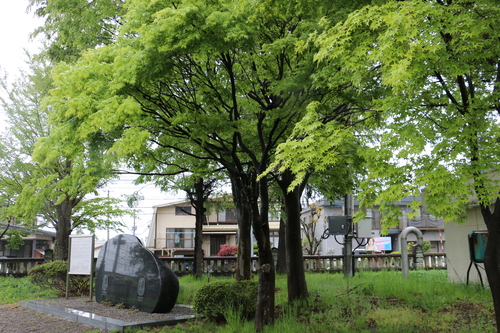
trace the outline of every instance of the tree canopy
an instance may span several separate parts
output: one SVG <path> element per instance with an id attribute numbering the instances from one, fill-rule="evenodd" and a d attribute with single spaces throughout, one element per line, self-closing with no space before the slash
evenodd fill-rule
<path id="1" fill-rule="evenodd" d="M 359 151 L 366 162 L 367 173 L 360 185 L 359 194 L 362 206 L 380 205 L 386 228 L 396 221 L 397 211 L 392 204 L 405 196 L 418 194 L 423 191 L 427 209 L 435 215 L 444 217 L 448 221 L 463 221 L 467 209 L 474 203 L 479 205 L 490 235 L 485 256 L 485 267 L 492 290 L 498 322 L 500 317 L 500 290 L 496 287 L 500 278 L 500 267 L 497 261 L 499 251 L 500 210 L 498 168 L 499 163 L 500 97 L 500 8 L 497 2 L 489 0 L 469 1 L 410 1 L 389 1 L 364 7 L 350 14 L 344 22 L 330 25 L 328 30 L 311 38 L 320 48 L 314 59 L 320 62 L 337 66 L 324 66 L 316 78 L 320 84 L 327 84 L 332 89 L 343 89 L 350 96 L 356 96 L 364 111 L 350 121 L 360 123 L 356 128 L 356 139 L 365 146 Z M 306 127 L 309 123 L 318 124 L 318 114 L 311 113 L 297 128 L 318 139 L 313 144 L 322 148 L 330 142 L 337 142 L 327 137 L 339 133 L 328 130 L 341 124 L 335 121 L 329 126 Z M 294 140 L 288 149 L 298 149 L 299 162 L 291 164 L 299 172 L 303 172 L 306 159 L 311 156 L 310 150 L 300 150 L 301 140 Z"/>
<path id="2" fill-rule="evenodd" d="M 58 61 L 76 61 L 85 50 L 109 44 L 114 41 L 120 21 L 124 1 L 120 0 L 99 0 L 95 1 L 77 0 L 29 0 L 29 9 L 33 10 L 35 15 L 44 19 L 44 24 L 36 29 L 32 35 L 44 35 L 49 44 L 48 49 L 44 51 L 49 55 L 52 60 Z"/>
<path id="3" fill-rule="evenodd" d="M 51 120 L 55 127 L 46 143 L 71 151 L 77 150 L 82 142 L 100 144 L 110 157 L 128 156 L 136 159 L 138 166 L 145 157 L 153 171 L 155 161 L 171 167 L 182 165 L 171 150 L 188 157 L 211 162 L 214 169 L 225 169 L 232 183 L 234 200 L 241 215 L 239 256 L 250 256 L 253 248 L 248 242 L 251 224 L 258 242 L 261 267 L 271 267 L 261 272 L 268 281 L 274 281 L 268 229 L 269 181 L 277 178 L 284 193 L 286 210 L 292 244 L 300 243 L 300 190 L 290 194 L 287 190 L 295 180 L 293 174 L 287 172 L 256 178 L 272 162 L 277 145 L 289 136 L 295 123 L 305 115 L 307 103 L 319 100 L 325 108 L 332 108 L 331 115 L 341 119 L 350 106 L 339 105 L 328 87 L 312 86 L 312 76 L 319 66 L 312 61 L 316 46 L 306 42 L 310 34 L 323 29 L 318 23 L 325 14 L 333 20 L 340 20 L 349 11 L 363 2 L 351 2 L 351 6 L 329 1 L 225 1 L 211 2 L 188 0 L 174 2 L 135 0 L 124 3 L 125 12 L 119 17 L 121 26 L 113 43 L 85 52 L 76 63 L 58 65 L 54 75 L 55 88 L 45 104 L 52 109 Z M 302 261 L 293 266 L 300 271 L 290 274 L 291 279 L 303 278 L 296 289 L 288 288 L 291 298 L 307 297 Z M 250 269 L 239 260 L 237 276 L 249 276 Z M 258 306 L 269 305 L 272 298 L 266 296 Z M 270 284 L 265 287 L 270 296 L 275 290 Z M 273 313 L 268 307 L 263 313 Z"/>
<path id="4" fill-rule="evenodd" d="M 52 160 L 41 163 L 32 158 L 37 141 L 49 136 L 52 127 L 47 123 L 48 115 L 41 105 L 43 98 L 47 95 L 52 83 L 49 73 L 52 67 L 52 63 L 42 56 L 30 58 L 29 68 L 11 87 L 5 79 L 1 81 L 2 87 L 8 97 L 2 99 L 2 105 L 8 116 L 8 129 L 0 139 L 0 162 L 2 166 L 0 173 L 0 189 L 3 221 L 9 221 L 28 229 L 34 229 L 48 226 L 56 229 L 56 257 L 64 259 L 67 252 L 66 237 L 74 230 L 86 229 L 92 231 L 105 227 L 118 227 L 120 223 L 112 221 L 110 217 L 123 216 L 125 212 L 117 207 L 119 200 L 111 198 L 90 198 L 88 194 L 92 194 L 111 177 L 109 165 L 100 159 L 97 151 L 81 149 L 71 159 L 69 155 L 64 155 L 55 147 L 47 148 L 45 153 L 52 156 Z M 38 149 L 43 152 L 43 143 Z"/>
<path id="5" fill-rule="evenodd" d="M 325 172 L 337 166 L 340 175 L 360 174 L 359 194 L 364 206 L 379 205 L 387 228 L 398 214 L 391 203 L 425 189 L 426 206 L 435 214 L 451 220 L 460 220 L 472 199 L 480 205 L 489 226 L 500 224 L 487 219 L 490 203 L 498 198 L 499 92 L 500 77 L 499 8 L 494 0 L 380 1 L 304 1 L 253 0 L 208 2 L 199 0 L 160 1 L 47 1 L 31 0 L 47 18 L 47 23 L 40 31 L 53 36 L 52 59 L 67 59 L 54 70 L 54 89 L 44 103 L 52 124 L 49 136 L 39 141 L 35 155 L 42 168 L 57 164 L 71 168 L 71 178 L 52 173 L 43 189 L 56 193 L 53 183 L 71 190 L 94 188 L 123 157 L 137 170 L 160 173 L 185 172 L 185 156 L 213 169 L 225 169 L 232 183 L 234 199 L 240 211 L 240 255 L 248 255 L 253 251 L 246 242 L 252 225 L 259 243 L 260 285 L 257 321 L 270 321 L 262 315 L 272 313 L 274 289 L 267 220 L 270 180 L 278 180 L 287 211 L 287 245 L 300 243 L 299 203 L 297 199 L 313 171 Z M 289 281 L 289 298 L 307 296 L 305 281 Z M 303 262 L 291 264 L 288 277 L 302 278 Z M 250 270 L 239 266 L 238 278 Z M 494 215 L 500 222 L 500 208 Z M 82 10 L 81 18 L 74 10 Z"/>
<path id="6" fill-rule="evenodd" d="M 325 66 L 317 76 L 318 82 L 327 84 L 333 89 L 343 88 L 357 95 L 358 103 L 362 103 L 362 111 L 351 121 L 363 123 L 356 127 L 356 139 L 365 146 L 360 152 L 366 160 L 369 172 L 361 187 L 360 193 L 367 203 L 395 202 L 400 198 L 418 193 L 424 188 L 428 207 L 437 215 L 450 220 L 461 220 L 474 195 L 480 204 L 490 204 L 498 195 L 498 183 L 493 175 L 499 162 L 498 148 L 499 86 L 498 67 L 499 47 L 496 41 L 499 33 L 498 8 L 493 1 L 455 1 L 451 2 L 431 1 L 389 1 L 382 5 L 367 6 L 351 14 L 346 21 L 332 26 L 328 31 L 315 37 L 314 41 L 321 48 L 315 58 L 318 62 L 340 64 L 336 67 Z M 342 133 L 328 128 L 342 126 L 337 121 L 323 126 L 320 121 L 321 114 L 312 111 L 300 123 L 296 130 L 303 130 L 315 148 L 336 147 L 338 142 L 328 136 Z M 299 158 L 291 163 L 298 173 L 305 170 L 306 157 L 314 160 L 309 146 L 302 150 L 303 140 L 296 140 L 290 149 L 297 149 Z M 318 166 L 332 156 L 312 162 Z"/>

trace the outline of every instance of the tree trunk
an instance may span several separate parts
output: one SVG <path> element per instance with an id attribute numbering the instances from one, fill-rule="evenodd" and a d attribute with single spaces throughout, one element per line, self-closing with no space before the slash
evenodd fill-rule
<path id="1" fill-rule="evenodd" d="M 293 180 L 294 176 L 288 171 L 283 173 L 280 184 L 284 197 L 286 221 L 286 244 L 288 295 L 289 302 L 292 303 L 296 300 L 307 298 L 309 295 L 305 277 L 305 272 L 303 262 L 303 257 L 301 233 L 301 223 L 300 214 L 301 210 L 300 201 L 301 195 L 304 187 L 302 185 L 298 186 L 292 191 L 288 191 L 288 187 Z"/>
<path id="2" fill-rule="evenodd" d="M 203 274 L 203 261 L 204 257 L 203 252 L 203 224 L 205 221 L 205 212 L 206 214 L 205 202 L 207 198 L 206 194 L 206 190 L 203 178 L 200 178 L 195 184 L 195 198 L 193 198 L 196 212 L 195 216 L 195 220 L 194 259 L 194 273 L 196 278 L 201 278 Z"/>
<path id="3" fill-rule="evenodd" d="M 272 322 L 274 318 L 275 271 L 270 242 L 268 215 L 269 204 L 267 183 L 267 179 L 263 179 L 257 184 L 254 177 L 233 177 L 232 182 L 233 197 L 237 209 L 239 229 L 238 260 L 238 264 L 236 274 L 237 281 L 252 279 L 251 264 L 251 255 L 253 251 L 253 246 L 251 240 L 251 227 L 253 226 L 254 234 L 258 244 L 259 266 L 258 298 L 256 307 L 255 322 L 255 327 L 256 331 L 261 331 L 264 326 Z M 259 207 L 259 197 L 260 199 L 260 210 Z"/>
<path id="4" fill-rule="evenodd" d="M 489 206 L 481 206 L 482 213 L 488 232 L 488 239 L 484 259 L 485 269 L 493 299 L 497 329 L 500 330 L 500 242 L 499 244 L 500 236 L 500 198 L 496 198 L 495 207 L 493 213 Z"/>
<path id="5" fill-rule="evenodd" d="M 57 218 L 57 222 L 55 225 L 56 232 L 55 241 L 54 256 L 54 260 L 68 260 L 69 241 L 69 237 L 72 231 L 72 224 L 71 217 L 73 208 L 73 204 L 71 200 L 65 200 L 60 204 L 56 206 Z"/>
<path id="6" fill-rule="evenodd" d="M 242 180 L 235 177 L 231 177 L 233 198 L 236 208 L 238 224 L 238 253 L 237 266 L 235 274 L 237 281 L 248 280 L 252 279 L 251 260 L 253 249 L 251 238 L 252 214 L 252 210 L 251 205 L 244 193 L 248 190 Z"/>
<path id="7" fill-rule="evenodd" d="M 203 263 L 204 259 L 203 248 L 203 223 L 206 217 L 202 216 L 196 216 L 195 234 L 195 238 L 194 240 L 195 244 L 194 249 L 194 274 L 196 278 L 201 278 L 203 274 L 204 269 L 204 265 Z"/>
<path id="8" fill-rule="evenodd" d="M 280 218 L 279 236 L 278 255 L 276 270 L 277 273 L 281 274 L 285 274 L 287 270 L 286 259 L 286 224 L 284 218 Z"/>
<path id="9" fill-rule="evenodd" d="M 259 181 L 260 203 L 260 213 L 259 210 L 258 196 L 254 196 L 252 201 L 253 215 L 253 222 L 254 234 L 258 244 L 259 268 L 258 274 L 259 278 L 258 287 L 258 295 L 255 319 L 255 330 L 258 332 L 262 331 L 263 327 L 273 322 L 274 318 L 275 295 L 275 270 L 270 241 L 269 223 L 268 219 L 269 213 L 269 203 L 267 183 L 267 179 L 265 177 Z"/>

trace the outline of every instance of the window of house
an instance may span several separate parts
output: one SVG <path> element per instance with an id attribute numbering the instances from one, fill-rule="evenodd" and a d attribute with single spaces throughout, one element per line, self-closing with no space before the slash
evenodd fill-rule
<path id="1" fill-rule="evenodd" d="M 219 212 L 218 213 L 218 222 L 222 222 L 237 223 L 237 216 L 236 209 L 226 209 L 226 210 Z"/>
<path id="2" fill-rule="evenodd" d="M 23 258 L 28 258 L 32 257 L 32 242 L 34 241 L 28 240 L 24 240 L 24 244 L 20 245 L 18 249 L 10 249 L 6 247 L 7 242 L 5 241 L 1 241 L 0 244 L 0 256 L 12 257 Z"/>
<path id="3" fill-rule="evenodd" d="M 359 211 L 364 211 L 364 218 L 368 219 L 372 219 L 373 217 L 373 210 L 368 208 L 360 208 L 356 206 L 353 210 L 353 215 L 354 215 L 358 214 Z"/>
<path id="4" fill-rule="evenodd" d="M 191 206 L 176 206 L 175 209 L 175 215 L 190 215 L 191 213 Z"/>
<path id="5" fill-rule="evenodd" d="M 422 212 L 422 218 L 427 219 L 435 220 L 436 218 L 436 217 L 428 212 Z"/>
<path id="6" fill-rule="evenodd" d="M 5 256 L 10 257 L 17 257 L 21 258 L 25 256 L 23 255 L 24 251 L 25 247 L 26 246 L 22 245 L 17 249 L 13 249 L 5 248 L 4 253 Z"/>
<path id="7" fill-rule="evenodd" d="M 279 231 L 271 231 L 270 234 L 270 239 L 271 247 L 274 248 L 278 248 L 279 244 Z"/>
<path id="8" fill-rule="evenodd" d="M 416 212 L 417 214 L 413 217 L 411 218 L 414 219 L 418 219 L 422 218 L 421 213 L 421 208 L 420 208 L 416 210 L 412 209 L 413 208 L 408 207 L 408 214 L 411 214 Z"/>
<path id="9" fill-rule="evenodd" d="M 47 240 L 37 240 L 36 243 L 36 248 L 41 250 L 45 250 L 49 249 L 49 241 Z"/>
<path id="10" fill-rule="evenodd" d="M 167 228 L 166 231 L 167 248 L 194 248 L 194 241 L 195 229 L 185 228 Z"/>

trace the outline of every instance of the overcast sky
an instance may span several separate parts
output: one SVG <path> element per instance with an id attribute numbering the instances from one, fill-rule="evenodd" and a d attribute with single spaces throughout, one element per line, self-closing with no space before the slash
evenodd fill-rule
<path id="1" fill-rule="evenodd" d="M 41 25 L 43 21 L 34 18 L 33 13 L 27 13 L 26 8 L 28 4 L 28 0 L 0 0 L 0 43 L 1 47 L 0 58 L 0 64 L 2 69 L 12 73 L 16 72 L 19 67 L 23 65 L 24 56 L 23 49 L 27 48 L 32 51 L 36 51 L 37 47 L 36 43 L 30 43 L 29 38 L 30 34 L 37 26 Z"/>
<path id="2" fill-rule="evenodd" d="M 30 40 L 30 35 L 35 28 L 43 24 L 43 20 L 35 19 L 34 14 L 26 11 L 28 0 L 0 0 L 0 70 L 2 73 L 6 72 L 10 82 L 14 81 L 16 77 L 19 77 L 19 68 L 25 67 L 26 58 L 24 49 L 26 49 L 31 53 L 36 53 L 39 49 L 41 42 Z M 140 214 L 136 220 L 137 230 L 136 235 L 143 240 L 146 238 L 153 211 L 153 206 L 173 201 L 181 200 L 185 197 L 182 193 L 176 194 L 170 194 L 162 193 L 152 185 L 142 186 L 133 186 L 132 182 L 135 177 L 131 176 L 123 177 L 112 185 L 100 191 L 101 195 L 107 195 L 109 192 L 110 197 L 120 198 L 124 195 L 129 195 L 139 190 L 145 199 L 139 203 Z M 5 112 L 0 106 L 0 131 L 3 131 L 5 127 Z M 124 231 L 131 234 L 131 230 L 133 223 L 133 219 L 126 219 L 123 221 L 128 227 Z M 107 236 L 106 231 L 97 232 L 98 239 L 104 240 Z M 111 232 L 110 237 L 114 237 L 117 233 Z"/>
<path id="3" fill-rule="evenodd" d="M 28 0 L 0 0 L 0 69 L 1 75 L 7 74 L 10 82 L 19 76 L 19 68 L 24 67 L 27 59 L 24 50 L 28 50 L 31 53 L 36 53 L 40 44 L 35 41 L 30 41 L 30 33 L 37 27 L 41 25 L 43 21 L 34 18 L 33 13 L 27 13 L 26 9 L 28 4 Z M 5 120 L 5 111 L 0 108 L 0 130 L 3 131 L 5 127 L 4 118 Z"/>

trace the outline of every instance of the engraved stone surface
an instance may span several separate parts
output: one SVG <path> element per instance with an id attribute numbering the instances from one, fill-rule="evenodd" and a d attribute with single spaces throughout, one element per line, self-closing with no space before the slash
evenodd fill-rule
<path id="1" fill-rule="evenodd" d="M 115 237 L 106 242 L 99 253 L 96 270 L 96 301 L 100 303 L 108 301 L 114 304 L 123 303 L 127 308 L 134 307 L 141 311 L 153 313 L 167 313 L 174 307 L 179 291 L 179 283 L 175 273 L 151 252 L 145 248 L 137 237 L 123 234 Z"/>

